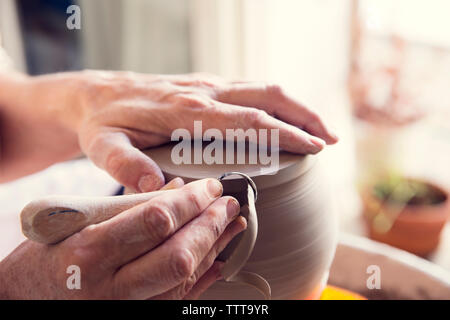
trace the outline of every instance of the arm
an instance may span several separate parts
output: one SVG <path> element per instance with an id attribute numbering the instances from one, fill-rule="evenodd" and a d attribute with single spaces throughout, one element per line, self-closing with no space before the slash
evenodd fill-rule
<path id="1" fill-rule="evenodd" d="M 279 129 L 279 145 L 282 149 L 296 153 L 307 154 L 320 152 L 325 144 L 335 143 L 338 139 L 324 124 L 319 116 L 285 93 L 279 86 L 250 82 L 229 82 L 215 76 L 202 74 L 176 75 L 151 75 L 126 72 L 85 71 L 29 77 L 19 74 L 0 74 L 0 132 L 2 140 L 1 151 L 0 182 L 10 180 L 42 169 L 54 163 L 66 160 L 83 152 L 98 166 L 106 171 L 121 184 L 140 192 L 156 190 L 164 184 L 163 175 L 155 162 L 139 150 L 156 146 L 169 141 L 173 131 L 184 127 L 193 133 L 193 121 L 202 120 L 203 129 L 216 128 L 224 134 L 227 129 Z"/>
<path id="2" fill-rule="evenodd" d="M 56 76 L 31 77 L 15 72 L 0 73 L 0 178 L 0 182 L 5 182 L 43 169 L 57 162 L 72 158 L 81 152 L 78 143 L 76 127 L 76 119 L 80 118 L 76 94 L 66 89 L 76 85 L 78 78 L 64 74 Z"/>

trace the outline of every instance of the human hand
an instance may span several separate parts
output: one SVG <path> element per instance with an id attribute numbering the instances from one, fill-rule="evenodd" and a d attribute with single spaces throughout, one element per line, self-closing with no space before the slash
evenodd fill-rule
<path id="1" fill-rule="evenodd" d="M 335 143 L 337 139 L 324 124 L 318 115 L 287 95 L 279 86 L 247 82 L 231 83 L 214 76 L 201 74 L 162 76 L 117 72 L 85 71 L 82 75 L 82 83 L 80 93 L 82 110 L 78 128 L 80 145 L 85 154 L 122 184 L 136 191 L 144 192 L 158 189 L 164 182 L 163 175 L 155 162 L 139 150 L 157 146 L 170 140 L 172 132 L 179 128 L 187 128 L 192 134 L 194 120 L 202 120 L 203 130 L 216 127 L 224 134 L 226 129 L 247 128 L 262 129 L 279 129 L 280 147 L 285 150 L 300 154 L 318 153 L 325 145 Z"/>
<path id="2" fill-rule="evenodd" d="M 194 120 L 202 120 L 202 130 L 216 128 L 225 136 L 225 129 L 255 129 L 259 134 L 259 129 L 279 129 L 279 146 L 284 150 L 304 154 L 320 152 L 325 143 L 333 144 L 338 140 L 324 124 L 318 115 L 287 95 L 279 86 L 248 82 L 228 82 L 215 76 L 200 74 L 163 76 L 121 72 L 85 71 L 79 72 L 53 74 L 36 77 L 0 75 L 0 109 L 3 119 L 0 134 L 3 138 L 0 181 L 8 181 L 37 171 L 57 162 L 71 159 L 82 151 L 98 166 L 104 169 L 119 182 L 131 189 L 143 192 L 156 190 L 163 185 L 164 179 L 157 165 L 140 151 L 169 141 L 174 130 L 184 128 L 193 133 Z"/>
<path id="3" fill-rule="evenodd" d="M 219 278 L 221 263 L 214 260 L 233 237 L 246 228 L 246 220 L 242 217 L 237 217 L 240 209 L 239 205 L 233 197 L 222 197 L 222 185 L 216 179 L 205 179 L 190 183 L 178 189 L 164 191 L 164 194 L 123 212 L 107 221 L 87 227 L 56 245 L 45 245 L 27 240 L 0 263 L 0 297 L 18 299 L 194 299 Z M 66 282 L 69 275 L 66 271 L 70 265 L 79 266 L 81 273 L 81 289 L 71 289 L 67 287 Z"/>

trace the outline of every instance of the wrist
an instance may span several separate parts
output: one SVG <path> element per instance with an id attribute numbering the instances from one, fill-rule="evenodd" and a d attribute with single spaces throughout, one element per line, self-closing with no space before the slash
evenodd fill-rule
<path id="1" fill-rule="evenodd" d="M 2 157 L 0 172 L 0 181 L 5 182 L 21 177 L 43 169 L 57 162 L 65 161 L 80 154 L 80 149 L 78 141 L 77 125 L 81 120 L 80 108 L 76 97 L 77 93 L 76 80 L 71 79 L 71 74 L 60 74 L 44 76 L 32 77 L 17 73 L 0 73 L 0 136 L 2 140 L 0 150 Z"/>
<path id="2" fill-rule="evenodd" d="M 43 121 L 47 121 L 59 130 L 74 134 L 77 134 L 79 125 L 82 121 L 83 117 L 83 111 L 79 96 L 82 85 L 82 79 L 75 73 L 61 73 L 34 77 L 32 76 L 27 83 L 27 88 L 30 93 L 27 104 L 33 114 L 40 112 Z"/>
<path id="3" fill-rule="evenodd" d="M 83 77 L 79 73 L 73 72 L 54 74 L 39 76 L 30 76 L 17 72 L 11 72 L 5 73 L 0 72 L 0 107 L 8 113 L 20 114 L 21 117 L 35 120 L 39 122 L 45 121 L 53 126 L 63 128 L 76 134 L 79 125 L 83 118 L 83 111 L 81 102 L 79 96 L 83 86 Z"/>
<path id="4" fill-rule="evenodd" d="M 0 106 L 4 109 L 10 109 L 15 108 L 15 104 L 11 103 L 12 101 L 16 101 L 22 98 L 25 94 L 24 89 L 30 81 L 30 77 L 24 74 L 14 71 L 8 72 L 0 71 Z"/>

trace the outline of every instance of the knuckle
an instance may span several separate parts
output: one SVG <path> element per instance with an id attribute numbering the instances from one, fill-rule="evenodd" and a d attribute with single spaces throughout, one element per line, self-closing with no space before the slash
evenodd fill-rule
<path id="1" fill-rule="evenodd" d="M 321 119 L 320 117 L 316 112 L 310 111 L 310 113 L 309 117 L 310 121 L 314 122 L 318 122 L 322 120 Z"/>
<path id="2" fill-rule="evenodd" d="M 98 264 L 100 254 L 99 250 L 103 248 L 99 248 L 96 233 L 96 226 L 89 226 L 84 229 L 78 233 L 67 239 L 66 245 L 68 250 L 64 251 L 69 255 L 63 257 L 62 261 L 70 261 L 70 265 L 75 265 L 79 267 L 83 270 L 89 270 L 101 268 L 103 264 Z"/>
<path id="3" fill-rule="evenodd" d="M 186 249 L 179 249 L 174 251 L 171 257 L 169 269 L 171 273 L 173 280 L 178 283 L 182 283 L 186 281 L 194 272 L 195 260 L 194 256 L 190 250 Z"/>
<path id="4" fill-rule="evenodd" d="M 208 105 L 204 99 L 198 96 L 190 94 L 186 94 L 182 95 L 178 95 L 177 103 L 180 107 L 184 108 L 199 109 L 204 109 L 209 106 Z"/>
<path id="5" fill-rule="evenodd" d="M 188 191 L 187 195 L 187 199 L 191 206 L 192 206 L 196 213 L 200 212 L 202 208 L 201 202 L 198 194 L 193 191 Z"/>
<path id="6" fill-rule="evenodd" d="M 108 99 L 113 97 L 114 89 L 112 85 L 112 82 L 110 77 L 101 72 L 89 71 L 89 74 L 86 74 L 88 80 L 84 82 L 83 91 L 86 95 L 86 99 L 94 99 L 94 101 L 98 101 L 102 99 Z"/>
<path id="7" fill-rule="evenodd" d="M 126 159 L 126 153 L 124 150 L 120 149 L 113 149 L 108 155 L 106 159 L 106 163 L 105 166 L 107 170 L 112 176 L 116 176 L 120 174 L 122 171 L 127 162 Z"/>
<path id="8" fill-rule="evenodd" d="M 266 112 L 263 110 L 255 109 L 248 112 L 245 117 L 246 123 L 248 123 L 253 127 L 257 127 L 264 123 L 268 116 L 267 112 Z"/>
<path id="9" fill-rule="evenodd" d="M 211 232 L 213 235 L 214 239 L 218 239 L 221 235 L 223 231 L 223 228 L 218 223 L 214 223 L 211 227 Z"/>
<path id="10" fill-rule="evenodd" d="M 209 88 L 214 89 L 216 86 L 216 84 L 205 76 L 201 76 L 201 78 L 198 78 L 192 81 L 192 85 L 199 87 L 205 88 Z"/>
<path id="11" fill-rule="evenodd" d="M 212 221 L 209 226 L 210 231 L 214 239 L 218 239 L 222 233 L 223 231 L 223 225 L 227 215 L 222 212 L 225 210 L 220 210 L 217 208 L 211 208 L 209 211 L 210 216 L 211 214 L 212 220 L 211 218 Z"/>
<path id="12" fill-rule="evenodd" d="M 271 83 L 269 83 L 265 85 L 265 90 L 269 96 L 274 98 L 276 99 L 284 97 L 284 91 L 280 85 Z"/>
<path id="13" fill-rule="evenodd" d="M 174 232 L 175 228 L 175 223 L 172 216 L 170 212 L 163 203 L 159 202 L 153 202 L 143 213 L 143 218 L 147 236 L 150 240 L 158 242 L 163 240 L 169 237 Z"/>

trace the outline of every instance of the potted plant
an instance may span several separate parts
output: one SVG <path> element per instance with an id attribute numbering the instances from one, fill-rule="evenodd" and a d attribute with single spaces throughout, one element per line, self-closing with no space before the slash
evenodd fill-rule
<path id="1" fill-rule="evenodd" d="M 390 174 L 378 180 L 363 192 L 362 196 L 364 205 L 363 214 L 367 223 L 370 238 L 399 248 L 421 256 L 425 256 L 434 250 L 439 243 L 441 232 L 450 214 L 450 209 L 448 192 L 435 184 L 417 179 L 409 178 L 394 174 Z"/>

